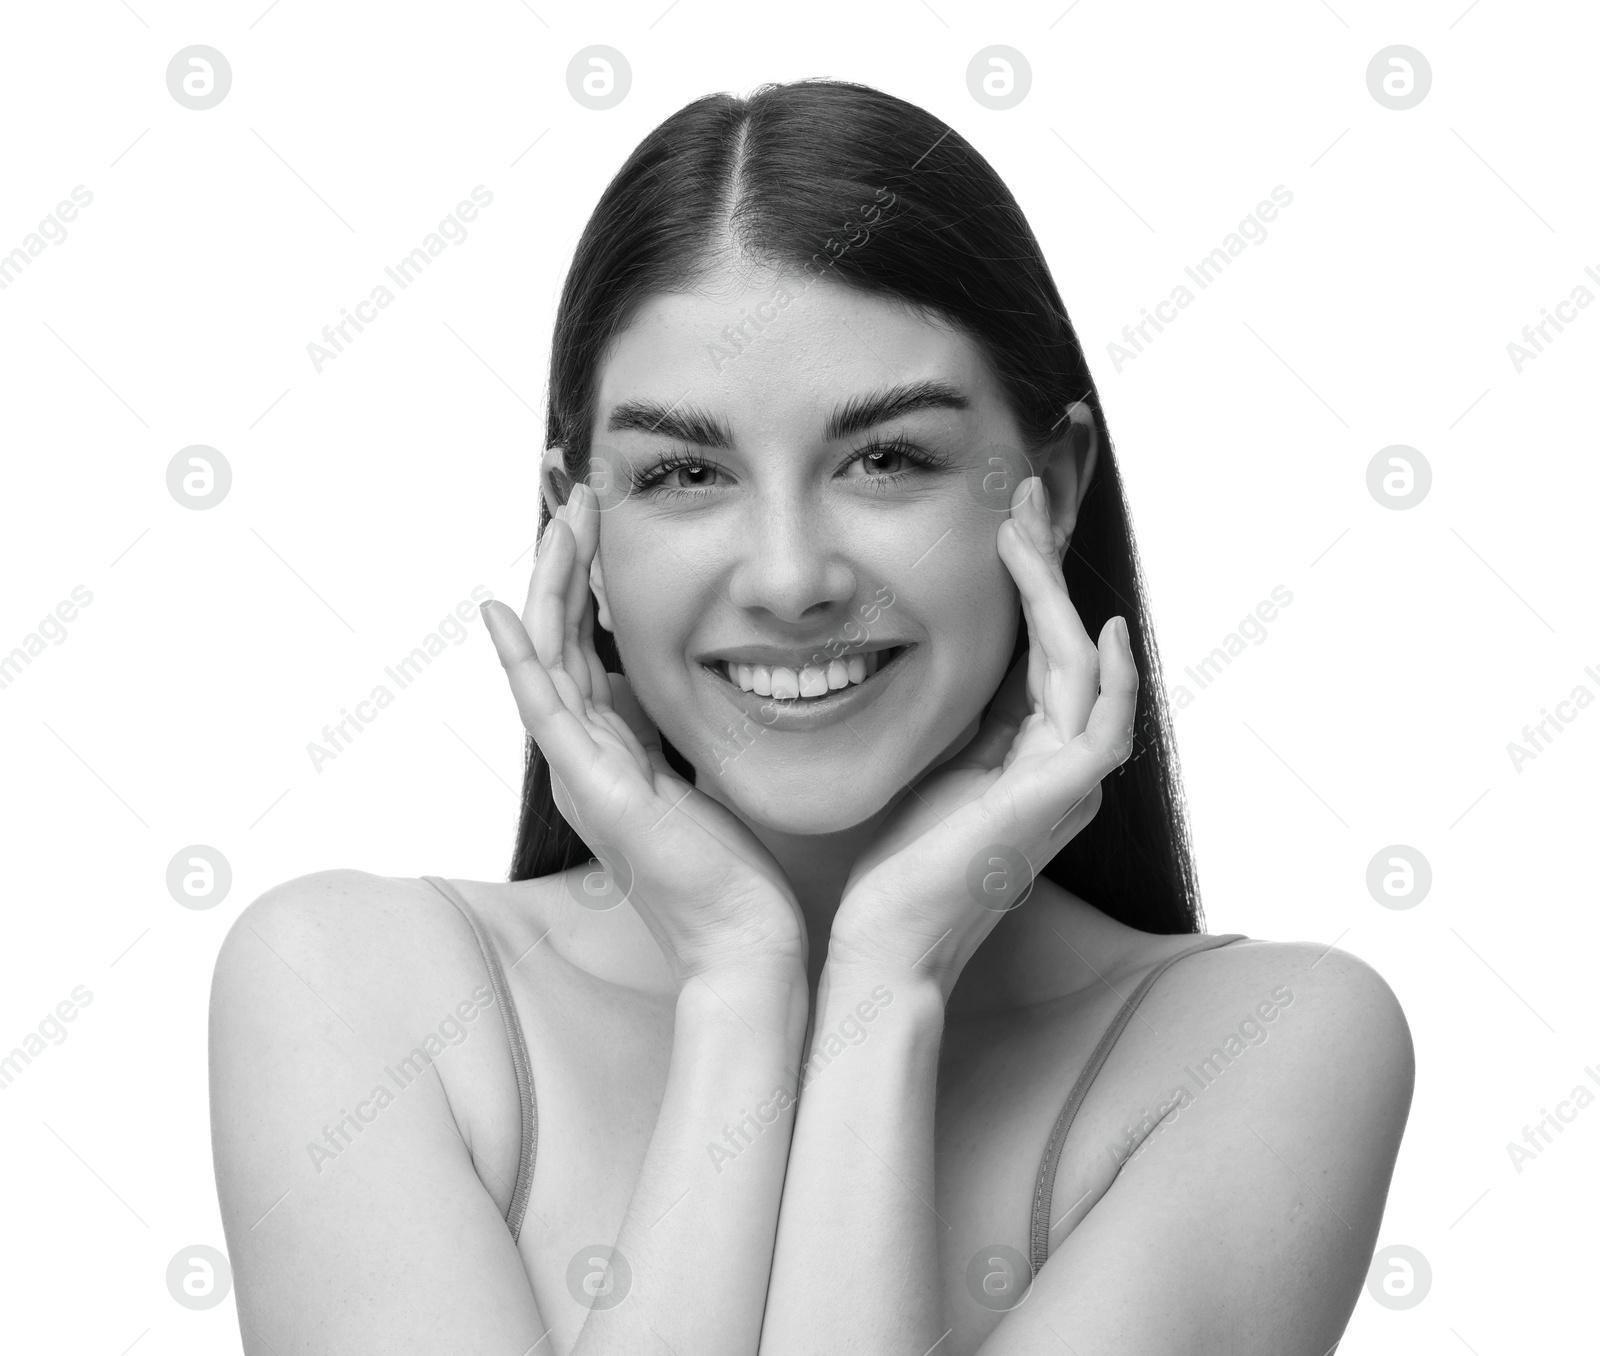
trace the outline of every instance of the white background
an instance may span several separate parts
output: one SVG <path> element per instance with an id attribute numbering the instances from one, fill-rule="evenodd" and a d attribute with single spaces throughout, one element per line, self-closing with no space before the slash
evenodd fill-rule
<path id="1" fill-rule="evenodd" d="M 0 1050 L 20 1041 L 78 984 L 94 1001 L 0 1096 L 6 1191 L 0 1346 L 104 1354 L 238 1350 L 233 1302 L 191 1313 L 167 1294 L 166 1264 L 189 1244 L 224 1245 L 211 1170 L 206 1082 L 207 989 L 218 944 L 248 902 L 279 881 L 324 868 L 503 879 L 516 817 L 522 737 L 489 641 L 476 624 L 336 760 L 314 771 L 305 747 L 478 584 L 520 603 L 530 560 L 549 330 L 573 244 L 601 189 L 645 131 L 698 94 L 811 75 L 858 79 L 928 107 L 988 156 L 1029 213 L 1099 380 L 1134 511 L 1170 681 L 1281 584 L 1295 601 L 1176 721 L 1210 931 L 1336 942 L 1376 966 L 1402 999 L 1417 1043 L 1418 1087 L 1379 1242 L 1419 1248 L 1434 1272 L 1426 1300 L 1401 1313 L 1360 1298 L 1342 1352 L 1509 1353 L 1591 1342 L 1598 1109 L 1587 1110 L 1519 1174 L 1505 1147 L 1597 1067 L 1594 778 L 1600 704 L 1517 771 L 1506 745 L 1600 666 L 1594 595 L 1596 306 L 1517 373 L 1505 345 L 1600 266 L 1594 148 L 1600 25 L 1589 6 L 1298 0 L 1220 5 L 1112 3 L 750 3 L 347 5 L 103 3 L 7 6 L 0 56 L 0 252 L 14 248 L 80 183 L 94 202 L 0 294 L 5 474 L 0 653 L 82 584 L 94 600 L 0 696 L 5 853 Z M 479 183 L 495 200 L 442 258 L 318 375 L 305 349 Z M 1106 347 L 1280 183 L 1295 199 L 1244 256 L 1120 373 Z M 1434 886 L 1417 908 L 1380 908 L 1364 885 L 1368 861 L 1397 842 L 1425 854 Z M 234 485 L 216 509 L 189 511 L 167 493 L 166 465 L 195 442 L 225 454 Z M 1367 91 L 1368 60 L 1395 42 L 1425 53 L 1434 84 L 1418 107 L 1392 112 Z M 194 42 L 225 53 L 234 84 L 220 105 L 197 113 L 168 94 L 167 62 Z M 217 908 L 180 909 L 164 884 L 169 860 L 190 843 L 220 850 L 234 881 Z M 567 62 L 595 42 L 625 54 L 634 86 L 618 107 L 598 113 L 568 94 Z M 1425 454 L 1434 485 L 1413 510 L 1383 508 L 1365 485 L 1373 454 L 1399 442 Z M 967 63 L 991 43 L 1023 52 L 1034 84 L 1018 107 L 994 112 L 968 94 Z"/>

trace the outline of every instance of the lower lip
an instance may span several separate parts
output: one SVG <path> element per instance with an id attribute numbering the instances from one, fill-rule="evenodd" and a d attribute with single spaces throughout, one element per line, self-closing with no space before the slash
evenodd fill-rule
<path id="1" fill-rule="evenodd" d="M 892 660 L 862 682 L 830 692 L 827 696 L 807 699 L 777 700 L 744 690 L 706 665 L 702 667 L 732 703 L 765 728 L 782 732 L 811 732 L 847 718 L 871 703 L 904 666 L 904 662 L 916 647 L 909 644 L 902 647 Z"/>

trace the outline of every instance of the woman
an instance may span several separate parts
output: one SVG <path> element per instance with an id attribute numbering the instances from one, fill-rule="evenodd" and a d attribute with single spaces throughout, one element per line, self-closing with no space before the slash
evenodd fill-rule
<path id="1" fill-rule="evenodd" d="M 606 191 L 579 244 L 555 325 L 540 549 L 525 610 L 483 609 L 531 742 L 517 857 L 509 884 L 327 873 L 283 885 L 249 907 L 219 957 L 211 1019 L 217 1174 L 249 1352 L 697 1353 L 1306 1353 L 1321 1356 L 1340 1338 L 1367 1268 L 1410 1101 L 1412 1047 L 1394 995 L 1366 965 L 1327 947 L 1202 935 L 1161 686 L 1122 493 L 1094 384 L 1032 232 L 994 171 L 957 133 L 916 107 L 859 85 L 805 82 L 694 102 L 650 133 Z"/>

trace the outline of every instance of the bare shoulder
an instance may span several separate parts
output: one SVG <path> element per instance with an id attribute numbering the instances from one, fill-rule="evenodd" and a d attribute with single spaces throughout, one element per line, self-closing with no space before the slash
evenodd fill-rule
<path id="1" fill-rule="evenodd" d="M 334 869 L 297 877 L 271 888 L 250 903 L 231 929 L 224 947 L 238 948 L 251 934 L 261 941 L 261 927 L 287 928 L 297 936 L 331 946 L 354 939 L 371 940 L 373 933 L 382 933 L 385 924 L 412 928 L 426 925 L 449 909 L 448 902 L 423 880 L 385 877 L 355 870 Z"/>
<path id="2" fill-rule="evenodd" d="M 1036 1300 L 1007 1318 L 986 1350 L 998 1356 L 1038 1349 L 1049 1325 L 1079 1329 L 1085 1350 L 1168 1351 L 1173 1331 L 1187 1332 L 1195 1350 L 1228 1350 L 1238 1356 L 1272 1356 L 1285 1350 L 1326 1351 L 1337 1341 L 1353 1309 L 1374 1247 L 1410 1104 L 1414 1074 L 1412 1042 L 1403 1011 L 1391 988 L 1369 964 L 1325 944 L 1240 941 L 1185 956 L 1153 985 L 1123 1037 L 1083 1133 L 1117 1164 L 1108 1187 L 1052 1255 L 1035 1282 Z M 1130 1270 L 1118 1260 L 1137 1253 L 1142 1264 Z"/>
<path id="3" fill-rule="evenodd" d="M 1396 995 L 1381 975 L 1361 958 L 1322 943 L 1264 941 L 1244 939 L 1193 956 L 1172 967 L 1151 997 L 1152 1005 L 1176 1018 L 1175 1024 L 1207 1043 L 1209 1033 L 1228 1032 L 1220 1038 L 1228 1049 L 1265 1038 L 1255 1033 L 1268 1029 L 1279 1047 L 1292 1047 L 1299 1058 L 1281 1064 L 1300 1063 L 1323 1074 L 1340 1064 L 1356 1068 L 1369 1080 L 1380 1079 L 1409 1105 L 1413 1072 L 1413 1051 L 1408 1024 Z M 1280 1066 L 1279 1074 L 1289 1076 L 1293 1069 Z"/>
<path id="4" fill-rule="evenodd" d="M 336 999 L 356 1006 L 367 1020 L 404 1017 L 403 1005 L 416 991 L 417 982 L 453 968 L 469 969 L 476 947 L 470 928 L 452 905 L 425 881 L 382 877 L 352 870 L 330 870 L 290 880 L 265 892 L 243 911 L 224 940 L 213 976 L 213 1018 L 238 983 L 280 985 L 322 996 L 329 1005 L 328 1020 L 338 1021 Z"/>
<path id="5" fill-rule="evenodd" d="M 1121 1110 L 1138 1131 L 1123 1146 L 1128 1154 L 1152 1148 L 1181 1120 L 1209 1123 L 1223 1136 L 1267 1117 L 1288 1125 L 1318 1152 L 1336 1155 L 1364 1142 L 1368 1157 L 1383 1161 L 1386 1181 L 1410 1109 L 1415 1073 L 1413 1042 L 1402 1006 L 1385 979 L 1361 958 L 1323 943 L 1244 940 L 1186 956 L 1162 975 L 1140 1010 L 1146 1021 L 1134 1023 L 1123 1039 L 1132 1045 L 1123 1086 L 1136 1097 Z M 1196 1117 L 1190 1100 L 1219 1104 L 1206 1116 Z M 1147 1107 L 1158 1127 L 1147 1143 Z"/>
<path id="6" fill-rule="evenodd" d="M 247 1350 L 432 1350 L 460 1341 L 477 1349 L 522 1350 L 542 1331 L 527 1280 L 503 1217 L 515 1170 L 517 1101 L 507 1038 L 471 927 L 452 903 L 426 882 L 332 870 L 294 880 L 267 892 L 244 909 L 221 948 L 213 978 L 210 1021 L 210 1070 L 213 1148 L 220 1203 L 244 1321 L 260 1335 Z M 385 1307 L 384 1295 L 406 1293 L 408 1306 Z"/>

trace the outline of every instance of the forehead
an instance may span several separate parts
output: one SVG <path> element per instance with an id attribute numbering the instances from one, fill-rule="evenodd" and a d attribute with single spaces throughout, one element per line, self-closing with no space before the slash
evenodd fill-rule
<path id="1" fill-rule="evenodd" d="M 977 343 L 947 322 L 894 300 L 803 274 L 748 270 L 720 272 L 692 292 L 660 294 L 647 299 L 604 358 L 597 390 L 596 427 L 603 430 L 609 411 L 623 401 L 684 402 L 723 413 L 735 430 L 820 422 L 853 394 L 904 383 L 941 380 L 961 388 L 970 398 L 975 416 L 1004 412 L 1001 390 Z"/>

